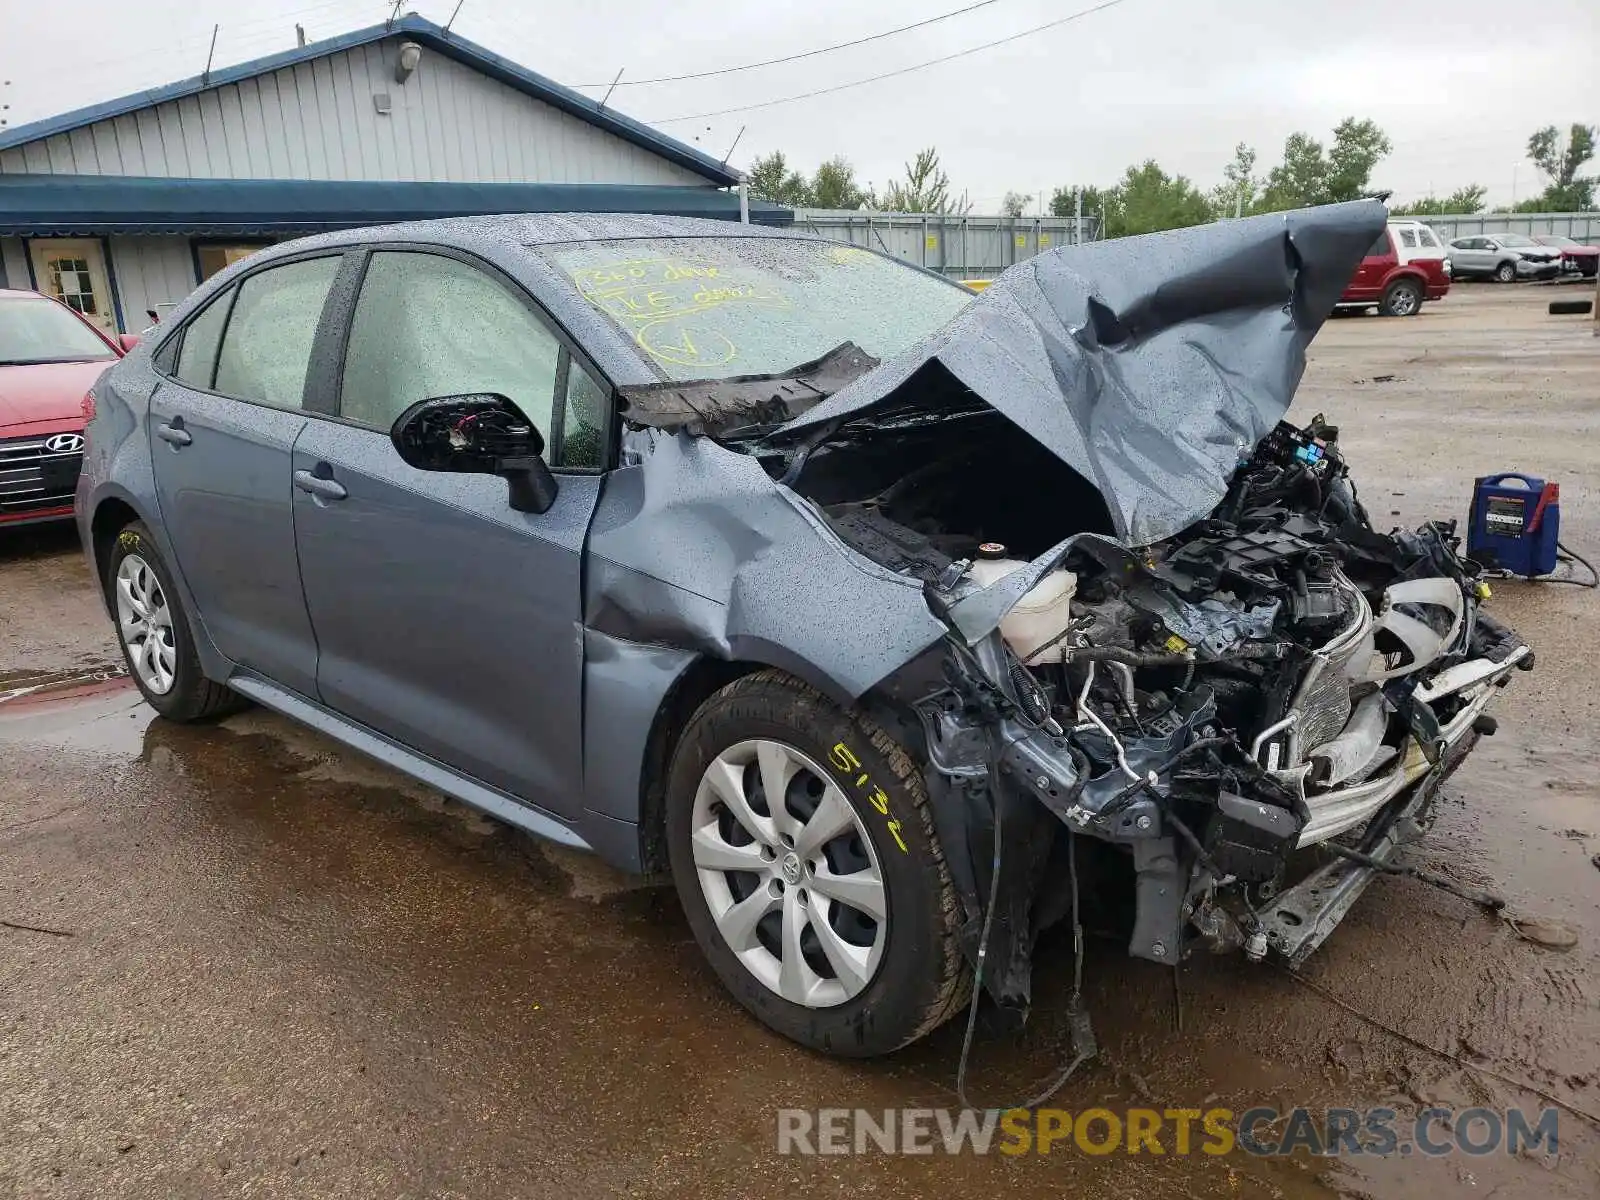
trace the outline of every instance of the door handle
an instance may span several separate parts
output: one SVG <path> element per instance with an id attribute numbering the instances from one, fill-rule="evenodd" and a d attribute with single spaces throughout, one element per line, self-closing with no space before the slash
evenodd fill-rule
<path id="1" fill-rule="evenodd" d="M 175 416 L 170 423 L 158 424 L 156 432 L 158 437 L 172 445 L 175 449 L 192 444 L 192 436 L 185 428 L 181 416 Z"/>
<path id="2" fill-rule="evenodd" d="M 312 495 L 314 499 L 325 502 L 344 499 L 347 495 L 346 489 L 336 480 L 328 476 L 318 474 L 305 470 L 296 470 L 293 475 L 294 486 L 299 489 Z"/>

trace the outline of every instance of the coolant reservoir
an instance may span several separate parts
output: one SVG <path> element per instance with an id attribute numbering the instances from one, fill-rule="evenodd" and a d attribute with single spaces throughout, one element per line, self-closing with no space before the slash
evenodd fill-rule
<path id="1" fill-rule="evenodd" d="M 1070 604 L 1076 589 L 1076 574 L 1064 569 L 1055 569 L 1042 578 L 1001 621 L 1000 630 L 1003 638 L 1020 660 L 1030 665 L 1062 661 L 1063 643 L 1058 642 L 1030 662 L 1031 653 L 1066 629 L 1070 619 Z M 967 575 L 978 585 L 986 587 L 1028 565 L 1025 561 L 1008 558 L 1003 544 L 983 543 Z"/>

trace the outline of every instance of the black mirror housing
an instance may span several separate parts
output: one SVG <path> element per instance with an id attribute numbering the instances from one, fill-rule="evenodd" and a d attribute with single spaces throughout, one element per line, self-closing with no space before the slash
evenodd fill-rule
<path id="1" fill-rule="evenodd" d="M 511 507 L 517 511 L 543 513 L 553 504 L 559 488 L 543 457 L 545 446 L 542 434 L 511 400 L 497 393 L 434 397 L 416 403 L 403 412 L 391 428 L 391 439 L 402 460 L 418 470 L 498 474 L 508 480 Z"/>

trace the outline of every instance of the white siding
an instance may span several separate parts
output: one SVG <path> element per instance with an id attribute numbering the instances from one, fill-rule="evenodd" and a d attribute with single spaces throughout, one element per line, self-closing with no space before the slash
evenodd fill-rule
<path id="1" fill-rule="evenodd" d="M 0 237 L 0 286 L 18 289 L 26 289 L 30 288 L 28 265 L 22 239 L 14 237 Z"/>
<path id="2" fill-rule="evenodd" d="M 704 185 L 703 177 L 430 49 L 405 85 L 392 78 L 399 38 L 390 38 L 1 151 L 0 172 L 138 175 L 173 177 Z M 392 115 L 378 115 L 372 97 L 381 92 L 390 96 Z"/>
<path id="3" fill-rule="evenodd" d="M 171 310 L 164 306 L 182 301 L 197 285 L 190 239 L 172 236 L 114 236 L 109 237 L 111 269 L 122 311 L 124 331 L 139 332 L 150 324 L 146 311 L 160 305 L 163 318 Z"/>

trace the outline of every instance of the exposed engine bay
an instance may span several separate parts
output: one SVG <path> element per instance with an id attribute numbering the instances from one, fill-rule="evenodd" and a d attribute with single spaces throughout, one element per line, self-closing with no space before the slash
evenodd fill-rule
<path id="1" fill-rule="evenodd" d="M 1299 962 L 1327 936 L 1372 874 L 1368 858 L 1421 831 L 1438 782 L 1491 721 L 1482 709 L 1514 668 L 1533 666 L 1530 649 L 1479 607 L 1488 592 L 1477 565 L 1461 557 L 1453 521 L 1385 534 L 1376 531 L 1358 498 L 1332 427 L 1319 416 L 1303 429 L 1281 422 L 1239 465 L 1213 513 L 1166 541 L 1135 549 L 1105 534 L 1102 515 L 1070 473 L 975 413 L 958 450 L 928 459 L 867 499 L 838 499 L 845 480 L 871 479 L 874 441 L 838 436 L 797 487 L 818 502 L 838 537 L 875 562 L 919 579 L 936 614 L 1030 566 L 1027 557 L 1048 549 L 1039 514 L 1077 511 L 1088 520 L 989 635 L 968 646 L 953 638 L 931 679 L 928 661 L 896 683 L 897 699 L 915 709 L 925 741 L 929 783 L 960 800 L 943 808 L 983 827 L 948 832 L 946 846 L 973 848 L 968 862 L 952 863 L 979 913 L 992 885 L 998 911 L 990 990 L 1002 1005 L 1026 1009 L 1030 950 L 1039 931 L 1062 914 L 1060 849 L 1049 825 L 1114 844 L 1131 857 L 1138 904 L 1129 953 L 1170 964 L 1199 942 Z M 1012 463 L 1007 484 L 973 495 L 948 476 L 989 455 Z M 1347 852 L 1306 878 L 1305 849 L 1339 838 Z M 991 879 L 995 813 L 1004 814 L 1001 879 Z"/>

